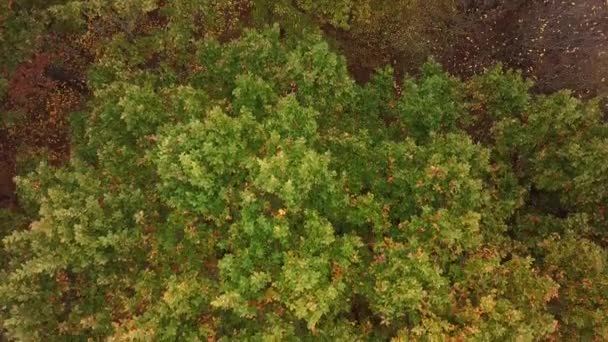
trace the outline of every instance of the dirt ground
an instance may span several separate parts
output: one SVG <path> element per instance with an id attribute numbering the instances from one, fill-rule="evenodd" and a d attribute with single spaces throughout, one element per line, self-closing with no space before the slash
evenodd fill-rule
<path id="1" fill-rule="evenodd" d="M 471 12 L 463 23 L 463 30 L 449 50 L 440 58 L 451 72 L 463 77 L 468 77 L 485 69 L 498 62 L 502 62 L 505 66 L 522 70 L 524 74 L 535 81 L 535 92 L 547 93 L 566 88 L 585 98 L 608 94 L 608 1 L 604 0 L 529 0 L 514 8 L 504 5 L 489 9 Z"/>
<path id="2" fill-rule="evenodd" d="M 447 27 L 429 46 L 426 53 L 433 55 L 451 73 L 465 79 L 481 72 L 501 62 L 505 67 L 522 70 L 523 74 L 535 82 L 534 92 L 549 93 L 562 89 L 570 89 L 583 98 L 598 96 L 606 98 L 608 94 L 608 0 L 458 0 L 466 9 L 461 7 L 459 12 L 446 23 L 444 18 L 436 18 L 437 26 L 442 28 Z M 391 63 L 398 77 L 407 74 L 416 74 L 420 65 L 427 57 L 389 49 L 385 44 L 358 37 L 349 32 L 327 28 L 326 33 L 338 42 L 337 46 L 346 57 L 352 74 L 360 82 L 366 82 L 375 68 Z M 608 113 L 608 107 L 603 109 Z"/>

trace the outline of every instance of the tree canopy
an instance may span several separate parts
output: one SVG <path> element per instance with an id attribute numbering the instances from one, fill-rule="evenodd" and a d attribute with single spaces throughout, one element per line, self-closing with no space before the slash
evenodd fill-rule
<path id="1" fill-rule="evenodd" d="M 367 84 L 355 83 L 344 61 L 316 29 L 295 38 L 278 25 L 242 30 L 236 12 L 226 17 L 220 3 L 179 0 L 160 7 L 155 1 L 73 1 L 50 8 L 56 26 L 75 15 L 83 22 L 71 22 L 73 34 L 100 39 L 90 50 L 94 60 L 86 74 L 90 96 L 84 106 L 70 117 L 70 156 L 61 166 L 42 161 L 17 178 L 20 212 L 1 211 L 0 323 L 8 338 L 25 341 L 106 340 L 165 341 L 232 340 L 482 340 L 608 340 L 608 208 L 608 130 L 595 101 L 582 101 L 566 91 L 537 96 L 520 73 L 499 66 L 465 81 L 449 75 L 433 59 L 423 64 L 418 75 L 398 79 L 390 67 L 379 69 Z M 315 14 L 308 19 L 345 28 L 354 9 L 367 8 L 357 2 L 296 1 L 297 10 Z M 163 25 L 144 25 L 155 19 Z"/>

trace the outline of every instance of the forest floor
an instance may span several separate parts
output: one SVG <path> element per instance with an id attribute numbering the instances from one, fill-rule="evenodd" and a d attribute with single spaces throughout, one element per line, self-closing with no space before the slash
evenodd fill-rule
<path id="1" fill-rule="evenodd" d="M 48 68 L 56 63 L 68 66 L 78 77 L 82 77 L 88 63 L 88 57 L 81 54 L 75 47 L 74 39 L 49 35 L 43 44 L 46 48 L 37 52 L 28 60 L 19 65 L 9 81 L 7 94 L 4 103 L 0 104 L 0 110 L 5 116 L 4 125 L 0 126 L 0 207 L 15 206 L 12 179 L 17 173 L 17 157 L 44 153 L 50 163 L 59 164 L 69 158 L 69 114 L 79 108 L 86 101 L 85 94 L 48 76 Z"/>
<path id="2" fill-rule="evenodd" d="M 507 67 L 522 70 L 523 74 L 535 81 L 535 92 L 548 93 L 563 89 L 571 89 L 578 95 L 585 98 L 605 96 L 608 92 L 608 0 L 529 0 L 514 8 L 497 7 L 493 9 L 471 13 L 462 25 L 463 29 L 452 46 L 441 59 L 449 71 L 462 77 L 468 77 L 500 62 Z"/>
<path id="3" fill-rule="evenodd" d="M 517 6 L 504 5 L 482 10 L 474 10 L 460 16 L 454 26 L 455 38 L 449 46 L 441 46 L 436 57 L 452 74 L 466 78 L 483 71 L 499 62 L 508 67 L 522 70 L 523 74 L 535 81 L 535 92 L 547 93 L 566 88 L 585 98 L 608 95 L 608 0 L 528 0 Z M 25 116 L 17 119 L 23 124 L 0 128 L 0 169 L 4 170 L 0 175 L 0 206 L 8 206 L 13 198 L 11 180 L 15 173 L 15 157 L 19 148 L 35 151 L 46 151 L 52 161 L 60 162 L 69 155 L 68 115 L 85 101 L 82 94 L 49 78 L 45 72 L 48 66 L 59 60 L 81 76 L 86 64 L 87 56 L 79 56 L 69 37 L 49 37 L 51 42 L 45 46 L 60 47 L 38 53 L 21 65 L 10 81 L 7 99 L 1 106 L 4 113 L 22 112 Z M 348 46 L 349 40 L 340 42 L 347 47 L 344 51 L 355 78 L 362 80 L 367 79 L 371 70 L 359 67 L 355 58 L 349 58 L 349 50 L 356 51 L 356 46 Z M 401 61 L 394 65 L 398 74 L 413 73 L 417 67 L 396 56 L 390 56 L 392 60 Z"/>

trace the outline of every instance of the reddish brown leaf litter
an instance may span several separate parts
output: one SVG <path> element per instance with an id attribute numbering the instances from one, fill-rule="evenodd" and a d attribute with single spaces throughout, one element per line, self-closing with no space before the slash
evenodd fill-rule
<path id="1" fill-rule="evenodd" d="M 83 74 L 89 60 L 86 54 L 77 46 L 73 37 L 48 35 L 41 44 L 41 49 L 28 60 L 20 64 L 9 79 L 7 94 L 1 107 L 2 112 L 13 117 L 11 123 L 0 125 L 0 161 L 2 172 L 0 182 L 6 190 L 15 186 L 9 181 L 16 174 L 16 153 L 32 154 L 45 151 L 51 163 L 60 164 L 69 157 L 68 114 L 79 107 L 84 98 L 83 90 L 50 74 L 48 70 L 61 66 L 62 70 L 69 70 L 73 79 L 84 80 Z"/>
<path id="2" fill-rule="evenodd" d="M 52 163 L 65 158 L 68 148 L 68 143 L 66 119 L 67 113 L 75 108 L 80 101 L 80 95 L 73 90 L 58 82 L 50 79 L 45 74 L 45 70 L 52 62 L 54 57 L 47 53 L 40 53 L 19 67 L 9 82 L 9 90 L 7 95 L 6 104 L 8 111 L 18 113 L 22 116 L 23 122 L 12 127 L 8 133 L 0 143 L 3 160 L 12 164 L 16 148 L 48 149 Z"/>

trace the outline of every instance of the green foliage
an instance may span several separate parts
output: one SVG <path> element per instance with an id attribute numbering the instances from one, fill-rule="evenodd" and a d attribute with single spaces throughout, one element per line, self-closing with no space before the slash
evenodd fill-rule
<path id="1" fill-rule="evenodd" d="M 323 23 L 327 22 L 336 27 L 348 29 L 353 18 L 354 17 L 358 19 L 369 11 L 369 7 L 370 5 L 368 1 L 354 1 L 350 0 L 332 1 L 325 0 L 319 1 L 303 0 L 299 0 L 295 2 L 299 8 L 306 12 L 310 13 Z"/>
<path id="2" fill-rule="evenodd" d="M 546 269 L 556 280 L 560 286 L 560 295 L 553 305 L 552 311 L 556 312 L 564 327 L 559 331 L 563 339 L 580 340 L 597 338 L 604 339 L 608 337 L 608 330 L 604 323 L 608 318 L 608 303 L 606 299 L 608 295 L 608 274 L 606 265 L 607 259 L 606 250 L 589 240 L 578 237 L 573 233 L 568 233 L 563 237 L 552 235 L 542 242 L 541 246 L 546 252 L 546 257 L 544 261 Z"/>
<path id="3" fill-rule="evenodd" d="M 442 48 L 450 44 L 450 38 L 454 37 L 458 31 L 456 18 L 458 2 L 453 0 L 417 1 L 366 0 L 251 0 L 252 24 L 259 28 L 273 22 L 278 22 L 287 34 L 285 39 L 300 39 L 307 34 L 322 30 L 335 46 L 353 61 L 352 66 L 360 72 L 358 76 L 363 78 L 374 70 L 393 63 L 404 67 L 408 71 L 412 71 L 425 62 L 429 55 L 440 53 Z M 405 71 L 401 67 L 399 72 Z"/>
<path id="4" fill-rule="evenodd" d="M 466 82 L 449 76 L 434 61 L 425 64 L 418 77 L 408 78 L 399 86 L 390 68 L 381 69 L 367 85 L 357 85 L 349 75 L 344 62 L 318 34 L 303 33 L 297 43 L 282 36 L 279 26 L 245 32 L 236 40 L 219 31 L 221 9 L 232 8 L 228 2 L 175 1 L 166 6 L 144 0 L 131 2 L 76 2 L 52 8 L 57 17 L 84 14 L 83 25 L 102 17 L 98 24 L 115 30 L 104 38 L 90 74 L 93 96 L 82 112 L 72 115 L 72 158 L 63 166 L 41 165 L 17 179 L 23 216 L 3 212 L 0 291 L 0 322 L 10 338 L 18 340 L 399 340 L 493 340 L 606 339 L 607 283 L 606 223 L 608 130 L 593 102 L 583 102 L 564 92 L 542 97 L 529 94 L 530 84 L 518 74 L 497 68 Z M 320 21 L 343 28 L 371 4 L 345 1 L 329 2 L 278 2 L 273 9 L 290 8 L 312 14 Z M 142 24 L 157 10 L 165 17 L 165 27 L 145 31 Z M 204 36 L 196 30 L 200 20 L 206 23 Z M 484 127 L 492 136 L 478 135 Z"/>
<path id="5" fill-rule="evenodd" d="M 512 70 L 504 70 L 500 64 L 495 67 L 484 74 L 474 77 L 468 84 L 470 93 L 473 98 L 471 105 L 471 110 L 479 110 L 485 108 L 489 116 L 494 120 L 499 119 L 517 117 L 523 115 L 531 98 L 529 91 L 533 83 L 528 80 L 524 80 L 520 73 Z"/>
<path id="6" fill-rule="evenodd" d="M 462 97 L 458 82 L 443 72 L 440 66 L 431 61 L 424 65 L 421 74 L 421 79 L 416 82 L 410 79 L 406 79 L 403 85 L 402 96 L 399 106 L 399 111 L 403 121 L 408 127 L 408 133 L 412 136 L 419 139 L 426 138 L 432 132 L 447 132 L 456 130 L 458 123 L 463 124 L 468 122 L 464 111 Z"/>
<path id="7" fill-rule="evenodd" d="M 43 30 L 43 24 L 40 20 L 36 20 L 35 15 L 31 15 L 25 10 L 21 10 L 11 7 L 10 2 L 3 2 L 0 6 L 0 71 L 5 77 L 10 72 L 12 72 L 19 62 L 28 57 L 35 47 L 36 43 L 36 34 Z"/>

